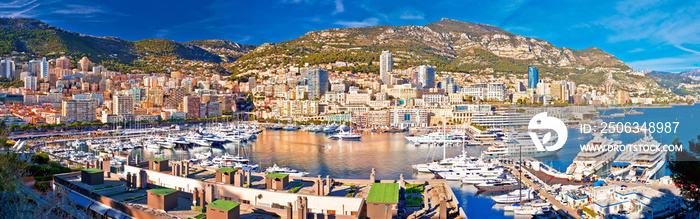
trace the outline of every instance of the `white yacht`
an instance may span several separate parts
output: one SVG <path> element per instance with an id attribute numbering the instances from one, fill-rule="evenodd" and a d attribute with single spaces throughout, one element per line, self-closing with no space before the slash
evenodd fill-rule
<path id="1" fill-rule="evenodd" d="M 360 140 L 362 136 L 362 135 L 358 133 L 348 132 L 341 132 L 330 136 L 331 139 L 338 140 Z"/>
<path id="2" fill-rule="evenodd" d="M 275 164 L 271 167 L 268 167 L 265 172 L 266 174 L 273 173 L 278 173 L 289 174 L 290 176 L 301 177 L 308 175 L 308 172 L 302 172 L 286 167 L 281 167 Z"/>
<path id="3" fill-rule="evenodd" d="M 527 201 L 532 200 L 536 198 L 531 189 L 522 189 L 520 190 L 516 190 L 506 194 L 492 197 L 493 200 L 498 203 L 503 204 L 508 204 L 517 203 L 523 201 Z"/>
<path id="4" fill-rule="evenodd" d="M 474 174 L 468 175 L 460 179 L 461 182 L 465 184 L 479 184 L 499 179 L 500 178 L 504 178 L 501 176 L 505 173 L 503 172 L 499 173 L 486 173 Z"/>
<path id="5" fill-rule="evenodd" d="M 406 136 L 405 139 L 411 143 L 415 145 L 428 144 L 449 144 L 460 143 L 464 141 L 455 139 L 454 135 L 450 133 L 445 133 L 441 132 L 437 131 L 439 132 L 433 132 L 426 134 L 428 135 L 412 136 Z"/>
<path id="6" fill-rule="evenodd" d="M 429 173 L 431 172 L 430 169 L 450 168 L 455 165 L 465 164 L 468 163 L 475 162 L 480 159 L 476 157 L 471 157 L 467 155 L 464 151 L 463 153 L 455 157 L 451 158 L 443 158 L 442 160 L 423 164 L 412 165 L 412 168 L 418 171 L 418 172 Z M 444 151 L 442 156 L 444 157 Z M 443 146 L 443 150 L 445 150 L 444 148 Z"/>
<path id="7" fill-rule="evenodd" d="M 477 191 L 486 192 L 493 192 L 508 191 L 515 190 L 521 187 L 518 181 L 514 179 L 497 179 L 499 180 L 495 180 L 479 184 L 474 185 L 479 190 Z"/>
<path id="8" fill-rule="evenodd" d="M 493 142 L 481 155 L 483 159 L 516 158 L 520 156 L 525 157 L 531 157 L 535 158 L 540 157 L 544 157 L 556 155 L 560 149 L 553 151 L 542 151 L 538 150 L 531 138 L 527 132 L 513 132 L 506 133 L 502 140 Z M 556 142 L 556 137 L 552 137 L 551 143 Z"/>
<path id="9" fill-rule="evenodd" d="M 615 158 L 616 154 L 616 150 L 608 150 L 604 147 L 614 145 L 621 145 L 622 141 L 616 141 L 609 138 L 603 137 L 601 133 L 595 133 L 593 139 L 587 144 L 587 148 L 582 147 L 582 151 L 578 153 L 572 164 L 567 169 L 567 174 L 573 174 L 575 179 L 580 180 L 584 177 L 593 174 Z"/>
<path id="10" fill-rule="evenodd" d="M 463 178 L 468 177 L 481 176 L 498 175 L 502 174 L 504 170 L 500 167 L 480 166 L 474 165 L 470 167 L 459 167 L 455 168 L 445 171 L 437 171 L 430 169 L 433 173 L 447 180 L 460 180 Z"/>
<path id="11" fill-rule="evenodd" d="M 632 180 L 644 180 L 644 181 L 652 179 L 660 169 L 664 167 L 666 162 L 666 157 L 667 151 L 661 150 L 642 150 L 635 152 L 631 164 L 631 170 L 629 171 L 628 178 Z M 647 135 L 640 141 L 639 145 L 647 145 L 651 148 L 655 148 L 661 145 L 660 143 L 653 139 L 651 135 Z"/>

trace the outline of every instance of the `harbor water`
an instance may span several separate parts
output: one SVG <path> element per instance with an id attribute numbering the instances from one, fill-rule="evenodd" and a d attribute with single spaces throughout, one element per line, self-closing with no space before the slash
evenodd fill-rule
<path id="1" fill-rule="evenodd" d="M 210 151 L 216 156 L 228 153 L 233 155 L 238 154 L 250 158 L 252 163 L 261 165 L 261 170 L 274 164 L 308 172 L 310 176 L 327 175 L 337 178 L 368 178 L 372 168 L 377 168 L 377 179 L 398 179 L 401 173 L 408 179 L 420 179 L 433 178 L 432 174 L 418 173 L 411 169 L 411 165 L 441 159 L 444 152 L 447 157 L 457 156 L 464 148 L 473 156 L 477 156 L 487 147 L 468 146 L 439 147 L 417 146 L 410 144 L 404 139 L 405 134 L 365 133 L 361 141 L 342 141 L 332 140 L 322 133 L 311 133 L 303 131 L 265 131 L 258 135 L 258 139 L 252 143 L 234 144 L 226 144 L 222 147 L 208 148 L 196 148 L 184 150 L 162 149 L 158 151 L 140 149 L 135 153 L 143 153 L 147 157 L 159 157 L 175 159 L 188 159 L 199 153 Z M 700 123 L 700 118 L 693 117 L 700 109 L 700 105 L 692 106 L 676 106 L 672 108 L 648 108 L 634 109 L 645 113 L 641 115 L 627 115 L 623 117 L 603 119 L 607 122 L 681 122 L 675 133 L 653 134 L 654 138 L 662 144 L 670 144 L 676 135 L 685 144 L 700 134 L 699 130 L 692 128 Z M 468 218 L 513 218 L 513 215 L 504 215 L 504 211 L 490 198 L 490 194 L 479 194 L 474 186 L 462 184 L 458 182 L 449 182 Z M 576 129 L 569 129 L 569 140 L 557 155 L 538 159 L 560 171 L 565 171 L 580 150 L 580 145 L 585 144 L 594 137 L 590 134 L 585 134 Z M 626 143 L 632 143 L 642 138 L 643 134 L 610 134 L 605 136 Z M 668 174 L 668 170 L 664 168 L 657 173 L 657 178 Z M 605 114 L 621 113 L 622 109 L 606 110 Z"/>

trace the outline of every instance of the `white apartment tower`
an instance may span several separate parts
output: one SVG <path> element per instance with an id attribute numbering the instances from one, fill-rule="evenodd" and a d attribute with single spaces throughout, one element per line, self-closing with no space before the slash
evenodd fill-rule
<path id="1" fill-rule="evenodd" d="M 382 53 L 380 56 L 380 78 L 384 84 L 386 84 L 390 85 L 391 83 L 391 79 L 390 75 L 389 75 L 392 70 L 392 56 L 390 51 L 382 51 Z"/>

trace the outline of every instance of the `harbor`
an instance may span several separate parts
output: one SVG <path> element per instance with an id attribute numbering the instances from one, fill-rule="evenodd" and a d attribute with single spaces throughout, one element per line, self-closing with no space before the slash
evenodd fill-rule
<path id="1" fill-rule="evenodd" d="M 677 207 L 683 205 L 671 198 L 680 194 L 669 178 L 663 162 L 655 163 L 637 174 L 634 156 L 621 154 L 613 156 L 582 151 L 577 147 L 566 147 L 552 154 L 529 153 L 534 147 L 520 131 L 491 129 L 494 141 L 484 146 L 469 143 L 470 136 L 456 129 L 435 128 L 424 134 L 417 132 L 398 133 L 380 132 L 361 132 L 336 126 L 333 131 L 315 131 L 320 127 L 280 125 L 283 129 L 267 128 L 276 124 L 216 123 L 188 126 L 148 133 L 133 133 L 115 136 L 96 136 L 78 141 L 68 138 L 39 141 L 31 141 L 27 148 L 41 148 L 55 159 L 64 160 L 67 165 L 81 165 L 87 168 L 100 168 L 100 158 L 109 157 L 111 162 L 109 172 L 122 177 L 134 171 L 129 163 L 142 163 L 155 159 L 169 161 L 170 165 L 185 162 L 192 166 L 183 169 L 195 172 L 190 178 L 197 180 L 215 180 L 216 171 L 222 168 L 241 169 L 259 180 L 248 184 L 263 187 L 261 179 L 268 174 L 286 174 L 292 179 L 311 182 L 297 189 L 300 194 L 311 194 L 318 176 L 330 176 L 341 184 L 332 184 L 349 191 L 352 186 L 346 188 L 341 185 L 359 185 L 355 189 L 368 188 L 372 181 L 384 183 L 398 183 L 402 179 L 412 184 L 438 183 L 444 185 L 440 190 L 444 197 L 452 197 L 454 209 L 462 217 L 480 218 L 483 214 L 501 218 L 532 216 L 548 218 L 579 218 L 596 214 L 604 209 L 569 198 L 586 194 L 589 200 L 600 198 L 592 193 L 597 188 L 610 188 L 620 194 L 633 188 L 670 200 Z M 599 136 L 579 133 L 572 129 L 568 145 L 607 145 L 619 141 L 652 143 L 664 141 L 664 136 L 636 134 Z M 412 138 L 429 135 L 432 139 L 456 141 L 448 144 L 414 143 Z M 406 216 L 420 218 L 436 212 L 414 209 L 412 213 L 404 212 Z M 331 137 L 343 133 L 352 133 L 360 139 L 343 139 Z M 440 206 L 436 199 L 418 203 Z M 182 187 L 155 181 L 154 185 L 169 187 Z M 405 202 L 419 202 L 411 196 L 408 200 L 404 195 Z M 475 210 L 490 206 L 491 211 L 486 212 Z M 577 164 L 586 167 L 575 171 Z M 629 205 L 625 211 L 637 208 Z M 629 163 L 626 167 L 620 163 Z"/>

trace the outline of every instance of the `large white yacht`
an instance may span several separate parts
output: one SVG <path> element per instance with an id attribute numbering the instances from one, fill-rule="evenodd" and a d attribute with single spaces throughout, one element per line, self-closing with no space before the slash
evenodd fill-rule
<path id="1" fill-rule="evenodd" d="M 663 168 L 666 162 L 666 157 L 667 151 L 663 150 L 653 150 L 656 148 L 660 146 L 660 143 L 653 139 L 650 135 L 646 135 L 643 139 L 639 141 L 638 145 L 643 146 L 641 145 L 647 146 L 647 144 L 652 150 L 640 150 L 634 153 L 633 158 L 631 164 L 631 168 L 627 177 L 632 180 L 647 180 L 652 179 L 657 172 L 662 168 Z"/>
<path id="2" fill-rule="evenodd" d="M 604 137 L 601 133 L 595 133 L 593 139 L 585 146 L 581 147 L 581 152 L 575 157 L 573 162 L 567 169 L 567 174 L 573 174 L 575 179 L 581 180 L 584 177 L 593 174 L 615 158 L 617 152 L 614 150 L 609 150 L 604 147 L 615 145 L 621 145 L 622 141 L 616 141 L 612 139 Z"/>
<path id="3" fill-rule="evenodd" d="M 439 131 L 437 132 L 431 132 L 426 135 L 414 136 L 406 136 L 405 139 L 411 143 L 415 145 L 428 144 L 451 144 L 464 142 L 464 137 L 458 140 L 453 133 L 444 133 Z M 464 134 L 460 135 L 464 136 Z"/>
<path id="4" fill-rule="evenodd" d="M 483 159 L 504 158 L 516 158 L 520 156 L 525 157 L 534 157 L 532 158 L 541 157 L 552 156 L 557 154 L 559 150 L 551 151 L 542 151 L 538 150 L 528 133 L 524 132 L 516 132 L 512 131 L 505 134 L 502 141 L 496 141 L 484 151 L 483 151 L 481 155 Z M 552 137 L 553 139 L 549 142 L 556 142 L 556 137 Z"/>

